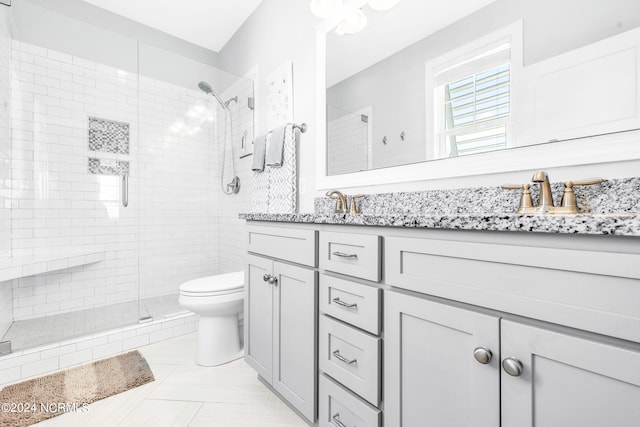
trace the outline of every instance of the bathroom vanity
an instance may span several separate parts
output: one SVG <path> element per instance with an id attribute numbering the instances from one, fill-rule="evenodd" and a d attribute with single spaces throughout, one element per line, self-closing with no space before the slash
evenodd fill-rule
<path id="1" fill-rule="evenodd" d="M 636 426 L 640 415 L 640 231 L 638 215 L 585 215 L 532 218 L 513 215 L 484 215 L 484 223 L 475 215 L 410 216 L 374 215 L 357 216 L 324 214 L 279 215 L 243 214 L 249 225 L 246 313 L 247 360 L 279 394 L 311 422 L 321 426 L 376 426 L 411 427 L 421 425 L 490 426 Z M 529 221 L 530 232 L 496 231 L 513 229 L 516 223 Z M 588 227 L 590 221 L 602 221 L 599 232 Z M 451 226 L 437 230 L 430 221 Z M 266 348 L 262 363 L 257 354 Z"/>

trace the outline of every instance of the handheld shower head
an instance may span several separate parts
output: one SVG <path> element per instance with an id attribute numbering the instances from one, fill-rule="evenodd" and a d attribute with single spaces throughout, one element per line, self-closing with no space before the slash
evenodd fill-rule
<path id="1" fill-rule="evenodd" d="M 204 92 L 208 94 L 213 93 L 212 87 L 207 83 L 203 81 L 200 81 L 198 84 L 199 89 Z"/>
<path id="2" fill-rule="evenodd" d="M 206 82 L 202 81 L 201 80 L 198 84 L 199 89 L 206 93 L 207 94 L 211 94 L 217 101 L 224 110 L 227 110 L 227 106 L 213 90 L 211 86 L 211 85 Z"/>

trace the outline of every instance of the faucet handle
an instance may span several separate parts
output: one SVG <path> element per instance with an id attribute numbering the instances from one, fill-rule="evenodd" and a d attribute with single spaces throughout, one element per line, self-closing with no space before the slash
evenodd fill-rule
<path id="1" fill-rule="evenodd" d="M 354 215 L 358 214 L 362 214 L 362 207 L 357 208 L 356 201 L 356 199 L 361 199 L 365 197 L 365 195 L 363 194 L 359 194 L 357 195 L 351 196 L 350 207 L 350 214 Z"/>
<path id="2" fill-rule="evenodd" d="M 565 183 L 565 187 L 574 186 L 579 186 L 594 185 L 599 184 L 603 182 L 603 178 L 588 178 L 579 180 L 571 181 L 566 181 Z"/>
<path id="3" fill-rule="evenodd" d="M 603 178 L 589 178 L 580 180 L 572 181 L 568 181 L 564 182 L 565 189 L 562 198 L 561 203 L 561 207 L 568 208 L 570 213 L 577 213 L 577 204 L 575 196 L 573 189 L 574 186 L 582 186 L 599 184 L 603 182 Z"/>
<path id="4" fill-rule="evenodd" d="M 511 190 L 517 190 L 521 189 L 523 190 L 520 201 L 517 213 L 521 214 L 525 213 L 525 209 L 533 207 L 533 204 L 530 189 L 530 184 L 526 183 L 524 184 L 505 184 L 501 186 L 501 188 Z"/>

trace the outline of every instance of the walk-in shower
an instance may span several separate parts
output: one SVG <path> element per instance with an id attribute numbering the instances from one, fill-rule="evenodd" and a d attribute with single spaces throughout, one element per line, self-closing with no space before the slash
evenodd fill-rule
<path id="1" fill-rule="evenodd" d="M 243 251 L 231 224 L 238 214 L 220 202 L 223 195 L 218 188 L 218 178 L 229 172 L 219 167 L 235 163 L 233 135 L 253 134 L 253 110 L 235 101 L 253 96 L 253 81 L 172 52 L 60 14 L 33 2 L 15 2 L 11 8 L 0 7 L 0 97 L 0 143 L 0 341 L 12 341 L 13 352 L 129 326 L 144 328 L 147 340 L 168 338 L 173 332 L 158 323 L 164 320 L 177 329 L 183 324 L 173 320 L 186 314 L 178 303 L 178 284 L 195 278 L 242 269 L 228 254 Z M 195 86 L 199 80 L 207 80 L 214 101 Z M 139 333 L 126 332 L 132 346 L 145 344 Z M 19 27 L 20 23 L 31 22 L 36 16 L 43 25 Z M 96 338 L 95 344 L 112 345 L 110 339 Z M 233 182 L 223 189 L 226 193 L 240 185 Z M 127 175 L 128 187 L 121 184 Z M 152 323 L 137 324 L 141 319 Z"/>
<path id="2" fill-rule="evenodd" d="M 236 96 L 223 101 L 213 90 L 210 84 L 201 80 L 198 84 L 198 88 L 204 92 L 213 96 L 224 112 L 224 130 L 222 136 L 222 159 L 220 173 L 220 183 L 222 191 L 227 195 L 236 194 L 240 191 L 240 178 L 237 176 L 233 133 L 233 126 L 232 113 L 228 105 L 233 102 L 237 103 L 238 97 Z M 225 168 L 227 157 L 227 147 L 230 146 L 232 162 L 232 180 L 225 186 L 224 182 Z"/>

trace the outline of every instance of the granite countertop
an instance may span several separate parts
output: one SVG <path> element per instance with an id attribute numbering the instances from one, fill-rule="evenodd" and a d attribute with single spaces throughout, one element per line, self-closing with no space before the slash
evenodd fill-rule
<path id="1" fill-rule="evenodd" d="M 640 236 L 640 177 L 606 180 L 597 185 L 574 187 L 578 214 L 526 215 L 516 215 L 521 192 L 502 189 L 498 187 L 483 187 L 429 190 L 425 191 L 368 194 L 357 204 L 363 215 L 334 214 L 335 201 L 327 197 L 319 197 L 314 200 L 314 213 L 288 214 L 266 213 L 248 213 L 239 215 L 241 219 L 257 221 L 397 227 L 468 230 L 535 232 L 540 233 L 579 234 L 629 236 Z M 560 206 L 564 187 L 563 182 L 551 183 L 555 206 Z M 538 188 L 534 186 L 530 189 L 535 206 L 538 198 Z"/>
<path id="2" fill-rule="evenodd" d="M 349 225 L 421 228 L 464 230 L 507 231 L 570 234 L 608 235 L 625 236 L 640 236 L 640 214 L 588 214 L 566 215 L 530 215 L 478 213 L 468 214 L 455 213 L 441 214 L 386 214 L 374 215 L 370 214 L 356 215 L 317 213 L 283 214 L 253 213 L 242 213 L 239 218 L 251 221 L 261 221 L 295 223 Z"/>

